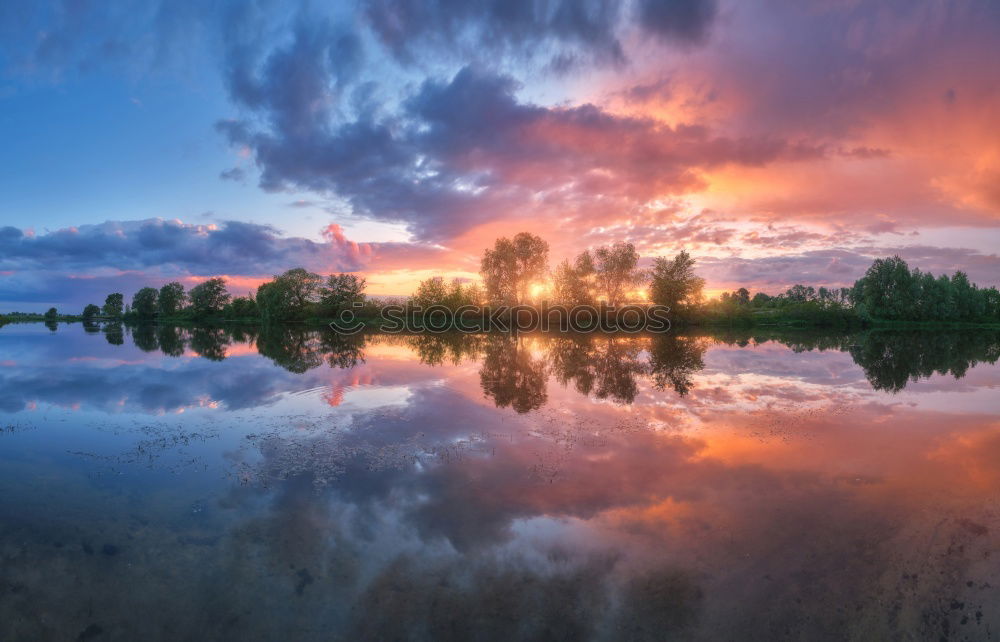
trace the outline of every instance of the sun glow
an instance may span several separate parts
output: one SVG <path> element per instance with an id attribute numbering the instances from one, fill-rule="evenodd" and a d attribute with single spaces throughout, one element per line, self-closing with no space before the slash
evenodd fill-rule
<path id="1" fill-rule="evenodd" d="M 532 284 L 529 289 L 530 296 L 535 299 L 537 299 L 547 293 L 550 289 L 550 284 L 543 282 L 537 282 Z"/>

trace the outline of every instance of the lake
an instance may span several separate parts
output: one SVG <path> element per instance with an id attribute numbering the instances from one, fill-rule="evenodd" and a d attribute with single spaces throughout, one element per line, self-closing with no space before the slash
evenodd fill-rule
<path id="1" fill-rule="evenodd" d="M 128 640 L 531 639 L 986 639 L 1000 630 L 1000 335 L 997 331 L 820 333 L 764 330 L 633 336 L 336 335 L 329 331 L 233 329 L 13 324 L 0 331 L 0 639 Z"/>

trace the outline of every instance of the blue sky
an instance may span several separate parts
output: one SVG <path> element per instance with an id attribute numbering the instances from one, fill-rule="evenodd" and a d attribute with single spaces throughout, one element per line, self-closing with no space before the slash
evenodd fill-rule
<path id="1" fill-rule="evenodd" d="M 365 275 L 374 294 L 405 294 L 428 275 L 476 279 L 479 254 L 498 236 L 529 229 L 547 238 L 556 260 L 595 246 L 628 239 L 647 260 L 685 248 L 696 256 L 711 291 L 746 286 L 775 293 L 796 282 L 833 286 L 851 284 L 874 257 L 897 252 L 921 270 L 967 270 L 981 284 L 1000 281 L 1000 143 L 993 134 L 1000 109 L 1000 7 L 987 1 L 890 0 L 882 4 L 714 0 L 363 0 L 339 3 L 133 0 L 126 2 L 12 0 L 0 9 L 0 310 L 79 306 L 117 288 L 129 297 L 139 286 L 178 279 L 190 285 L 215 274 L 227 275 L 238 292 L 299 263 L 319 272 L 350 268 Z M 241 255 L 240 241 L 261 254 L 256 265 Z"/>

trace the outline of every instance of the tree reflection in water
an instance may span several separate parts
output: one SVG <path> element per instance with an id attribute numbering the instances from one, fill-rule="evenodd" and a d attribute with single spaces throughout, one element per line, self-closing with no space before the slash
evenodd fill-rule
<path id="1" fill-rule="evenodd" d="M 653 341 L 650 353 L 650 370 L 654 385 L 658 390 L 672 389 L 679 395 L 685 395 L 693 388 L 693 375 L 704 368 L 703 357 L 709 343 L 698 337 L 686 337 L 670 334 L 657 336 Z"/>
<path id="2" fill-rule="evenodd" d="M 903 391 L 907 384 L 937 373 L 962 378 L 977 362 L 994 363 L 1000 358 L 1000 332 L 993 330 L 970 330 L 943 332 L 873 330 L 861 333 L 832 333 L 719 330 L 697 334 L 623 335 L 579 335 L 557 334 L 518 336 L 451 333 L 407 335 L 358 334 L 347 335 L 286 325 L 257 328 L 252 326 L 184 328 L 150 325 L 131 326 L 132 340 L 140 350 L 180 357 L 187 346 L 200 357 L 216 361 L 225 359 L 231 344 L 256 345 L 257 351 L 291 373 L 303 373 L 327 363 L 331 368 L 346 369 L 365 363 L 365 347 L 371 344 L 395 344 L 410 349 L 421 363 L 432 366 L 457 365 L 465 361 L 478 362 L 482 392 L 499 407 L 509 407 L 521 414 L 537 410 L 547 403 L 549 377 L 583 395 L 623 404 L 633 403 L 645 378 L 655 389 L 685 396 L 695 387 L 695 375 L 705 367 L 704 356 L 709 347 L 720 344 L 744 347 L 773 341 L 799 352 L 834 350 L 849 353 L 874 389 L 891 392 Z M 109 344 L 121 345 L 125 338 L 121 323 L 83 322 L 87 333 L 103 332 Z"/>
<path id="3" fill-rule="evenodd" d="M 548 344 L 549 362 L 557 379 L 565 386 L 572 382 L 574 387 L 579 393 L 626 404 L 631 403 L 638 393 L 637 377 L 647 372 L 647 364 L 641 360 L 641 353 L 646 340 L 632 337 L 612 337 L 604 335 L 576 335 L 571 337 L 554 338 Z"/>
<path id="4" fill-rule="evenodd" d="M 543 354 L 535 354 L 527 344 L 530 339 L 505 335 L 489 335 L 485 343 L 480 376 L 481 386 L 486 396 L 492 398 L 498 407 L 512 407 L 516 412 L 525 413 L 540 408 L 547 400 L 547 365 Z"/>
<path id="5" fill-rule="evenodd" d="M 132 338 L 136 347 L 145 352 L 156 352 L 159 348 L 159 343 L 157 335 L 157 327 L 152 324 L 147 323 L 140 324 L 132 328 Z"/>
<path id="6" fill-rule="evenodd" d="M 871 331 L 848 347 L 853 359 L 864 371 L 866 378 L 876 390 L 895 392 L 903 390 L 907 384 L 935 374 L 950 374 L 957 379 L 964 377 L 967 371 L 979 362 L 994 363 L 1000 358 L 1000 332 L 989 330 L 966 330 L 953 332 L 924 332 L 920 331 L 900 332 Z"/>
<path id="7" fill-rule="evenodd" d="M 317 332 L 286 325 L 270 325 L 263 328 L 257 338 L 257 348 L 260 354 L 270 359 L 276 364 L 293 373 L 304 373 L 323 364 L 323 356 L 321 335 Z"/>
<path id="8" fill-rule="evenodd" d="M 112 345 L 124 345 L 124 333 L 123 324 L 113 322 L 105 324 L 102 328 L 102 330 L 108 343 Z"/>
<path id="9" fill-rule="evenodd" d="M 157 326 L 157 337 L 161 351 L 168 356 L 181 356 L 184 352 L 184 339 L 181 329 L 174 326 Z"/>
<path id="10" fill-rule="evenodd" d="M 189 343 L 192 350 L 200 356 L 213 361 L 220 361 L 226 358 L 228 348 L 232 342 L 228 333 L 222 328 L 197 327 L 191 330 Z"/>

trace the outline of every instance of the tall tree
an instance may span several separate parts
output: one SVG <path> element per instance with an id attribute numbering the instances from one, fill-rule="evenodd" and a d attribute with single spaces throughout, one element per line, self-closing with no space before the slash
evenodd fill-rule
<path id="1" fill-rule="evenodd" d="M 852 301 L 862 316 L 883 319 L 909 319 L 914 313 L 913 278 L 905 261 L 898 256 L 883 259 L 876 259 L 863 277 L 856 282 L 851 294 Z"/>
<path id="2" fill-rule="evenodd" d="M 594 254 L 596 261 L 596 279 L 600 291 L 610 305 L 619 305 L 624 301 L 629 290 L 638 284 L 641 277 L 637 267 L 639 256 L 634 247 L 631 243 L 621 242 L 608 247 L 602 247 L 595 250 Z"/>
<path id="3" fill-rule="evenodd" d="M 138 316 L 142 318 L 151 318 L 155 316 L 158 309 L 158 290 L 151 287 L 143 287 L 134 295 L 132 303 L 132 311 Z"/>
<path id="4" fill-rule="evenodd" d="M 704 283 L 704 279 L 696 275 L 694 271 L 695 260 L 687 252 L 683 250 L 671 260 L 664 257 L 657 257 L 654 261 L 654 265 L 651 275 L 650 297 L 652 301 L 658 305 L 668 306 L 672 312 L 677 312 L 683 310 L 685 306 L 690 306 L 698 303 L 701 299 Z"/>
<path id="5" fill-rule="evenodd" d="M 485 250 L 481 263 L 481 271 L 486 291 L 486 296 L 491 304 L 522 304 L 527 302 L 531 284 L 543 278 L 548 273 L 548 245 L 542 238 L 522 231 L 512 239 L 504 237 L 496 240 L 494 248 Z"/>
<path id="6" fill-rule="evenodd" d="M 230 298 L 225 285 L 225 279 L 216 276 L 190 289 L 189 296 L 191 306 L 196 315 L 201 316 L 218 313 L 229 302 Z"/>
<path id="7" fill-rule="evenodd" d="M 88 304 L 84 309 L 82 315 L 85 320 L 90 320 L 97 316 L 101 314 L 101 308 L 94 304 Z"/>
<path id="8" fill-rule="evenodd" d="M 317 302 L 319 298 L 320 289 L 324 282 L 320 275 L 310 272 L 301 267 L 288 270 L 281 275 L 274 277 L 276 281 L 280 280 L 288 290 L 288 294 L 292 306 L 299 310 L 304 310 L 309 304 Z"/>
<path id="9" fill-rule="evenodd" d="M 320 288 L 320 303 L 326 313 L 334 313 L 342 309 L 349 307 L 355 303 L 364 301 L 364 292 L 367 280 L 354 274 L 342 273 L 330 275 L 327 279 L 325 285 Z"/>
<path id="10" fill-rule="evenodd" d="M 124 302 L 123 294 L 119 293 L 112 293 L 107 296 L 103 309 L 104 316 L 113 317 L 111 318 L 121 317 L 123 312 Z"/>
<path id="11" fill-rule="evenodd" d="M 184 287 L 180 282 L 171 282 L 162 286 L 159 291 L 158 298 L 158 312 L 161 317 L 167 317 L 177 314 L 184 307 L 187 297 Z"/>
<path id="12" fill-rule="evenodd" d="M 556 302 L 562 305 L 573 306 L 592 305 L 594 301 L 594 277 L 596 270 L 591 253 L 587 250 L 579 255 L 572 264 L 567 260 L 562 261 L 555 271 L 553 278 L 553 294 Z"/>

